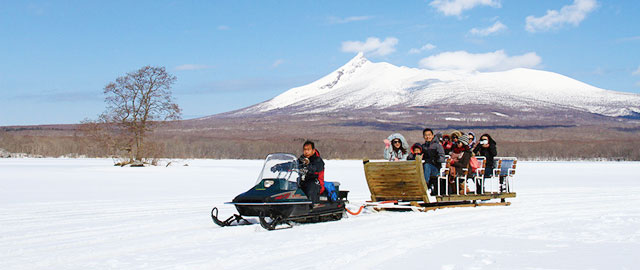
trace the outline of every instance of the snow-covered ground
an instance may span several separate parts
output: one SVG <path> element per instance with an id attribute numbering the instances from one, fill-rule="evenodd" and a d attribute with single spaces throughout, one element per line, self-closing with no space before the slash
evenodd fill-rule
<path id="1" fill-rule="evenodd" d="M 187 166 L 132 168 L 113 167 L 108 159 L 0 159 L 0 269 L 345 269 L 636 269 L 640 263 L 640 162 L 520 162 L 516 180 L 518 196 L 511 206 L 445 209 L 425 213 L 407 212 L 367 213 L 334 222 L 301 225 L 287 230 L 265 231 L 259 225 L 219 228 L 210 221 L 209 212 L 212 206 L 222 206 L 221 215 L 227 216 L 235 212 L 233 208 L 222 204 L 253 185 L 260 170 L 262 161 L 222 160 L 189 160 Z M 361 161 L 338 161 L 328 160 L 326 179 L 341 181 L 341 189 L 349 189 L 352 206 L 369 198 Z"/>

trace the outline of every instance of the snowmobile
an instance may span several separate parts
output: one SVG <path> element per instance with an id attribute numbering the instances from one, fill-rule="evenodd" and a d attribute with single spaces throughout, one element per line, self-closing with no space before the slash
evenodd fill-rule
<path id="1" fill-rule="evenodd" d="M 320 195 L 320 201 L 314 204 L 299 186 L 304 179 L 308 168 L 292 154 L 278 153 L 267 155 L 261 172 L 255 185 L 247 191 L 237 196 L 230 202 L 224 203 L 234 205 L 239 214 L 235 214 L 225 220 L 218 219 L 218 207 L 212 207 L 211 216 L 214 223 L 222 227 L 228 226 L 253 224 L 244 217 L 258 217 L 260 225 L 267 230 L 274 230 L 279 225 L 293 226 L 293 222 L 299 223 L 318 222 L 342 219 L 345 214 L 345 203 L 348 203 L 347 198 L 348 191 L 339 191 L 339 182 L 333 182 L 337 195 L 334 201 L 326 192 Z"/>

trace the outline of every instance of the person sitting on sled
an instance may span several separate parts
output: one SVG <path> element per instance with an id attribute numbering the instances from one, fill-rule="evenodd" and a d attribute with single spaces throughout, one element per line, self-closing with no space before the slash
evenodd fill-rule
<path id="1" fill-rule="evenodd" d="M 423 149 L 421 144 L 419 143 L 415 143 L 411 148 L 411 153 L 408 155 L 407 160 L 415 160 L 417 156 L 420 156 L 422 158 L 423 153 Z"/>
<path id="2" fill-rule="evenodd" d="M 303 145 L 303 155 L 299 156 L 300 164 L 307 169 L 305 176 L 299 185 L 314 204 L 318 202 L 320 194 L 324 191 L 324 163 L 319 153 L 315 148 L 313 141 L 306 141 Z"/>
<path id="3" fill-rule="evenodd" d="M 448 134 L 444 134 L 446 135 L 443 135 L 443 140 L 441 144 L 442 144 L 445 155 L 449 155 L 453 147 L 453 143 L 452 143 L 449 135 Z"/>
<path id="4" fill-rule="evenodd" d="M 464 182 L 458 183 L 459 187 L 455 185 L 457 177 L 461 177 L 467 175 L 467 173 L 472 171 L 470 164 L 471 157 L 473 155 L 469 146 L 469 140 L 468 135 L 464 134 L 459 139 L 453 153 L 452 153 L 450 162 L 449 181 L 452 192 L 454 194 L 456 189 L 459 189 L 460 194 L 467 194 L 469 189 L 465 190 L 466 185 L 465 182 L 467 178 L 461 180 Z M 463 169 L 467 169 L 466 171 Z"/>
<path id="5" fill-rule="evenodd" d="M 423 159 L 425 162 L 423 165 L 425 179 L 427 183 L 433 191 L 437 182 L 436 181 L 438 175 L 442 164 L 445 160 L 444 150 L 442 145 L 434 134 L 432 129 L 426 127 L 423 131 L 423 136 L 426 142 L 422 144 L 423 152 Z"/>
<path id="6" fill-rule="evenodd" d="M 404 136 L 398 133 L 392 133 L 388 138 L 384 140 L 385 146 L 383 154 L 384 158 L 389 161 L 402 161 L 407 160 L 409 153 L 409 146 Z"/>

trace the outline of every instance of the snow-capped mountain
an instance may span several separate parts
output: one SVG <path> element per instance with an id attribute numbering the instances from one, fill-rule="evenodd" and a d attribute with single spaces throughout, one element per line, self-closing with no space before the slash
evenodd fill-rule
<path id="1" fill-rule="evenodd" d="M 494 72 L 439 71 L 395 66 L 386 62 L 375 63 L 368 60 L 360 53 L 339 69 L 312 83 L 291 89 L 269 100 L 247 108 L 224 114 L 233 117 L 245 117 L 255 115 L 313 115 L 344 114 L 375 111 L 393 115 L 417 114 L 442 115 L 441 120 L 462 121 L 482 121 L 500 118 L 535 119 L 541 117 L 552 120 L 561 115 L 562 119 L 573 118 L 579 115 L 599 118 L 622 117 L 637 118 L 640 114 L 640 95 L 601 89 L 556 73 L 531 69 L 519 68 L 506 71 Z"/>

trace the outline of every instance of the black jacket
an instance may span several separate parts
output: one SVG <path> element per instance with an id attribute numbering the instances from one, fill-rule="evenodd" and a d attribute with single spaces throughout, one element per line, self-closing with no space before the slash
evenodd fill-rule
<path id="1" fill-rule="evenodd" d="M 444 150 L 438 139 L 434 137 L 431 142 L 426 142 L 422 145 L 423 151 L 423 157 L 424 161 L 433 165 L 439 169 L 442 167 L 442 163 L 445 162 L 445 157 Z"/>
<path id="2" fill-rule="evenodd" d="M 322 190 L 324 187 L 324 164 L 323 160 L 320 156 L 319 152 L 316 150 L 314 154 L 309 158 L 310 163 L 307 166 L 307 172 L 305 176 L 305 182 L 315 183 L 317 179 L 320 185 Z M 306 157 L 302 154 L 299 159 L 302 160 Z"/>
<path id="3" fill-rule="evenodd" d="M 484 156 L 486 159 L 486 168 L 489 169 L 493 169 L 494 167 L 494 157 L 497 156 L 497 152 L 496 143 L 488 134 L 483 134 L 483 135 L 479 137 L 487 137 L 489 140 L 489 147 L 487 148 L 482 147 L 482 146 L 478 141 L 478 143 L 472 152 L 478 156 Z"/>
<path id="4" fill-rule="evenodd" d="M 468 150 L 463 151 L 460 159 L 451 166 L 456 167 L 456 172 L 457 176 L 463 175 L 464 173 L 463 168 L 468 168 L 469 171 L 471 171 L 470 165 L 470 161 L 472 156 L 472 153 L 470 149 L 466 149 Z"/>

